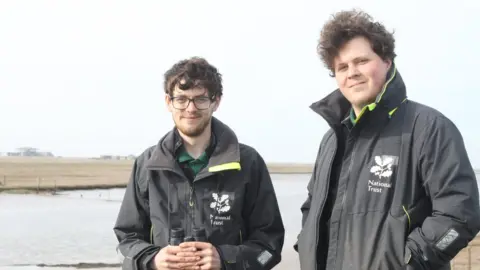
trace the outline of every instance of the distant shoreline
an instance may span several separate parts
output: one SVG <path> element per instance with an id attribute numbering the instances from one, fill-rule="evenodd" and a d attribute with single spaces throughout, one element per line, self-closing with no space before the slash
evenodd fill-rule
<path id="1" fill-rule="evenodd" d="M 31 157 L 0 157 L 0 193 L 13 193 L 18 194 L 41 193 L 49 193 L 53 194 L 60 191 L 125 188 L 129 179 L 133 163 L 133 160 L 109 160 L 78 158 Z M 269 163 L 267 166 L 271 174 L 310 174 L 313 169 L 313 164 L 275 163 Z"/>
<path id="2" fill-rule="evenodd" d="M 18 194 L 39 193 L 47 193 L 54 194 L 60 191 L 101 189 L 121 188 L 125 188 L 128 182 L 133 164 L 133 160 L 110 160 L 79 158 L 32 157 L 0 157 L 0 193 L 14 193 Z M 313 164 L 277 163 L 267 163 L 270 174 L 311 174 L 313 170 Z M 480 174 L 480 170 L 475 170 L 476 174 Z"/>

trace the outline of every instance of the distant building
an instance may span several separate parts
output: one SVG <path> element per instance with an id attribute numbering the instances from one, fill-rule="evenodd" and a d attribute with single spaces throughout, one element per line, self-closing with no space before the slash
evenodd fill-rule
<path id="1" fill-rule="evenodd" d="M 101 155 L 99 159 L 106 160 L 134 160 L 136 157 L 133 155 L 124 156 L 118 155 Z"/>
<path id="2" fill-rule="evenodd" d="M 12 152 L 8 152 L 7 151 L 6 156 L 13 156 L 32 157 L 54 157 L 54 155 L 50 152 L 48 152 L 38 151 L 38 149 L 31 147 L 20 147 L 22 148 L 17 148 L 16 151 Z"/>

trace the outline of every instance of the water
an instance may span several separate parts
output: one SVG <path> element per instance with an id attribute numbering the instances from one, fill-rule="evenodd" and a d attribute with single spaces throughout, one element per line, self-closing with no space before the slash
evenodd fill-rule
<path id="1" fill-rule="evenodd" d="M 100 190 L 65 192 L 59 196 L 19 195 L 0 194 L 0 270 L 15 269 L 15 270 L 52 269 L 58 270 L 71 269 L 66 267 L 44 268 L 34 267 L 38 264 L 57 265 L 62 264 L 69 265 L 81 263 L 99 263 L 116 264 L 120 263 L 120 257 L 116 252 L 117 241 L 112 230 L 124 192 L 124 189 Z M 298 269 L 298 257 L 292 246 L 296 240 L 301 224 L 300 206 L 306 198 L 306 188 L 310 175 L 272 175 L 287 233 L 285 240 L 282 263 L 275 269 Z M 111 269 L 116 268 L 102 268 L 102 270 Z M 13 267 L 11 265 L 23 265 Z"/>

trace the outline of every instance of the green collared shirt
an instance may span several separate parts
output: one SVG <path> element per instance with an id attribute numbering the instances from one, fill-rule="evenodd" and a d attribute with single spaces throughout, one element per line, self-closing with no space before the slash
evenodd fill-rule
<path id="1" fill-rule="evenodd" d="M 352 124 L 355 125 L 357 118 L 353 110 L 353 108 L 351 108 L 350 111 L 349 117 Z"/>
<path id="2" fill-rule="evenodd" d="M 216 145 L 216 137 L 212 132 L 209 145 L 205 151 L 196 159 L 190 156 L 190 155 L 186 150 L 182 143 L 181 139 L 179 135 L 177 135 L 176 152 L 176 159 L 183 169 L 185 173 L 190 180 L 193 180 L 198 173 L 204 168 L 208 165 L 210 157 Z"/>
<path id="3" fill-rule="evenodd" d="M 200 155 L 198 159 L 195 159 L 188 154 L 184 147 L 182 147 L 177 157 L 177 161 L 181 164 L 185 164 L 186 165 L 192 170 L 193 174 L 193 176 L 196 176 L 203 168 L 207 166 L 209 159 L 209 158 L 206 152 L 204 152 Z"/>

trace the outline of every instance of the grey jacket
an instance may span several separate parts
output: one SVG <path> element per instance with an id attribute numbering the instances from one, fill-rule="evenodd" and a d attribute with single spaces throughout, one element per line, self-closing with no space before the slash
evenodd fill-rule
<path id="1" fill-rule="evenodd" d="M 461 134 L 455 125 L 446 117 L 434 109 L 406 99 L 406 88 L 396 67 L 392 65 L 386 86 L 373 105 L 369 107 L 351 129 L 345 142 L 338 142 L 336 135 L 351 106 L 338 90 L 312 105 L 312 109 L 323 117 L 331 127 L 324 137 L 320 145 L 314 171 L 308 187 L 309 196 L 301 208 L 303 214 L 302 227 L 295 249 L 299 252 L 301 269 L 305 270 L 322 269 L 354 270 L 415 269 L 450 269 L 449 261 L 476 236 L 480 229 L 480 213 L 478 188 L 476 178 L 468 157 Z M 329 222 L 329 246 L 322 245 L 319 232 L 326 229 L 319 221 L 327 196 L 332 166 L 338 143 L 345 143 L 352 150 L 346 152 L 338 180 L 338 189 Z M 325 265 L 317 266 L 317 255 L 319 251 L 328 251 Z"/>
<path id="2" fill-rule="evenodd" d="M 216 143 L 206 168 L 199 172 L 191 184 L 177 162 L 174 154 L 180 145 L 173 130 L 164 136 L 157 145 L 148 149 L 136 159 L 114 229 L 115 234 L 119 242 L 119 249 L 124 256 L 123 269 L 142 270 L 148 269 L 148 265 L 158 251 L 169 244 L 170 228 L 183 228 L 187 236 L 191 236 L 193 228 L 202 228 L 206 230 L 207 240 L 217 248 L 221 257 L 224 269 L 242 269 L 247 266 L 251 269 L 271 269 L 280 262 L 285 232 L 275 193 L 267 167 L 261 156 L 251 147 L 238 143 L 237 138 L 232 130 L 215 118 L 212 118 L 212 127 Z"/>

